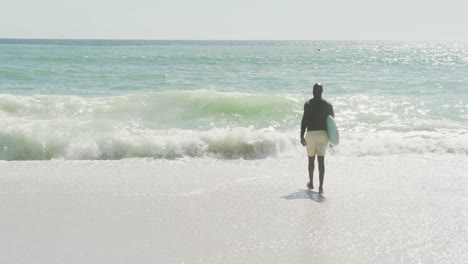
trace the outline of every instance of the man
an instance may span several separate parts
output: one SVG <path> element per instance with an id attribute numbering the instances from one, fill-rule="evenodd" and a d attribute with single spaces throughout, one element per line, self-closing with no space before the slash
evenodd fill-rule
<path id="1" fill-rule="evenodd" d="M 320 83 L 316 83 L 313 88 L 313 98 L 307 101 L 304 106 L 304 112 L 301 124 L 301 135 L 300 133 L 301 145 L 306 146 L 308 157 L 308 162 L 309 182 L 306 186 L 310 189 L 314 189 L 313 180 L 315 157 L 316 155 L 317 157 L 319 168 L 319 193 L 323 193 L 323 188 L 325 169 L 324 158 L 326 151 L 328 140 L 326 121 L 328 114 L 334 117 L 334 113 L 332 105 L 323 99 L 322 99 L 323 87 Z"/>

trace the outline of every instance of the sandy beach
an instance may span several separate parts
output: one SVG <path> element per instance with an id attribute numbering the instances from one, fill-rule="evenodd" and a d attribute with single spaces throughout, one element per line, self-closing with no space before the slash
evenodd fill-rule
<path id="1" fill-rule="evenodd" d="M 467 158 L 462 156 L 391 155 L 383 157 L 331 157 L 327 159 L 327 170 L 324 196 L 306 189 L 306 161 L 290 158 L 247 161 L 241 160 L 214 161 L 209 159 L 155 160 L 149 159 L 132 159 L 116 161 L 29 161 L 0 162 L 0 234 L 0 263 L 453 263 L 465 263 L 468 258 L 468 195 Z"/>

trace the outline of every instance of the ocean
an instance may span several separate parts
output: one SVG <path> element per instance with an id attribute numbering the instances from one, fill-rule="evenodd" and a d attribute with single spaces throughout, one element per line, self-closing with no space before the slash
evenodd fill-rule
<path id="1" fill-rule="evenodd" d="M 114 160 L 130 158 L 173 159 L 195 158 L 210 159 L 242 159 L 249 160 L 298 158 L 307 155 L 299 140 L 300 124 L 304 102 L 312 97 L 312 85 L 319 81 L 324 87 L 323 97 L 333 105 L 341 139 L 340 145 L 328 150 L 329 154 L 347 157 L 401 155 L 403 154 L 468 156 L 468 42 L 312 41 L 181 41 L 159 40 L 66 40 L 0 39 L 0 160 Z"/>
<path id="2" fill-rule="evenodd" d="M 312 261 L 323 263 L 465 263 L 468 258 L 468 176 L 468 43 L 448 42 L 293 41 L 150 41 L 129 40 L 23 40 L 0 39 L 0 248 L 9 254 L 0 254 L 0 263 L 305 263 Z M 317 81 L 324 85 L 324 98 L 333 104 L 341 138 L 338 146 L 327 150 L 324 193 L 306 189 L 308 178 L 306 150 L 300 143 L 299 134 L 304 102 L 312 97 L 312 87 Z M 313 182 L 318 186 L 317 170 Z"/>

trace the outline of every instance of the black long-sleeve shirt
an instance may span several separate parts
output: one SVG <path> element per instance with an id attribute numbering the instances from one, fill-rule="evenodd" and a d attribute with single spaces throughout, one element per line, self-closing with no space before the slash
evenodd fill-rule
<path id="1" fill-rule="evenodd" d="M 315 131 L 322 130 L 327 131 L 326 120 L 328 115 L 334 116 L 333 106 L 325 100 L 321 98 L 316 98 L 314 97 L 306 102 L 304 106 L 304 112 L 301 124 L 301 133 L 300 135 L 303 139 L 306 129 L 309 131 Z"/>

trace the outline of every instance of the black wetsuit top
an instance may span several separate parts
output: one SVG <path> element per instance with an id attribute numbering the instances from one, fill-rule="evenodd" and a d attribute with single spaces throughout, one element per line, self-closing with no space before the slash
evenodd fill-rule
<path id="1" fill-rule="evenodd" d="M 309 131 L 317 131 L 322 130 L 327 131 L 326 120 L 328 115 L 334 116 L 333 106 L 322 98 L 316 98 L 314 97 L 305 103 L 304 108 L 304 112 L 301 124 L 301 138 L 303 138 L 306 130 Z"/>

